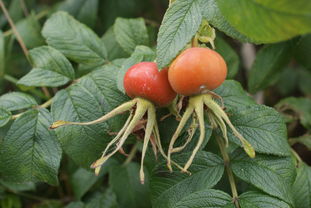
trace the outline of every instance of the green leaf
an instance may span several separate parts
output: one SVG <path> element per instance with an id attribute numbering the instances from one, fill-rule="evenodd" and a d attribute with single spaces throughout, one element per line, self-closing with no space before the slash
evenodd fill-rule
<path id="1" fill-rule="evenodd" d="M 113 27 L 114 32 L 116 40 L 123 49 L 123 50 L 129 54 L 133 53 L 133 50 L 134 52 L 136 46 L 141 45 L 148 45 L 149 43 L 149 39 L 147 29 L 145 25 L 144 19 L 140 18 L 133 19 L 117 18 Z"/>
<path id="2" fill-rule="evenodd" d="M 288 204 L 278 199 L 262 193 L 258 192 L 250 191 L 252 192 L 246 192 L 239 196 L 239 203 L 241 208 L 251 208 L 249 207 L 256 208 L 291 208 Z"/>
<path id="3" fill-rule="evenodd" d="M 251 93 L 254 93 L 267 87 L 275 83 L 280 76 L 280 72 L 290 60 L 291 51 L 292 47 L 292 42 L 284 42 L 275 44 L 271 45 L 267 45 L 258 51 L 256 58 L 251 68 L 248 81 L 248 86 Z"/>
<path id="4" fill-rule="evenodd" d="M 184 173 L 181 173 L 177 170 L 171 173 L 167 170 L 166 163 L 164 162 L 156 169 L 154 171 L 151 178 L 151 188 L 153 203 L 153 207 L 158 208 L 169 208 L 173 207 L 183 198 L 195 192 L 202 190 L 213 187 L 221 178 L 223 174 L 224 170 L 224 165 L 222 159 L 216 155 L 212 153 L 206 152 L 199 152 L 196 156 L 192 164 L 188 170 L 192 173 L 191 176 Z M 174 161 L 180 164 L 184 164 L 188 159 L 191 153 L 183 153 L 173 157 Z"/>
<path id="5" fill-rule="evenodd" d="M 215 40 L 216 51 L 222 55 L 225 60 L 226 63 L 228 68 L 228 72 L 227 79 L 232 79 L 237 73 L 239 69 L 239 57 L 237 54 L 226 41 L 219 37 L 218 36 Z"/>
<path id="6" fill-rule="evenodd" d="M 12 116 L 11 112 L 5 109 L 1 108 L 0 109 L 0 127 L 2 127 L 6 125 L 10 120 Z"/>
<path id="7" fill-rule="evenodd" d="M 154 51 L 150 48 L 146 46 L 137 46 L 131 56 L 124 61 L 120 70 L 119 71 L 117 79 L 117 84 L 118 88 L 121 92 L 125 93 L 123 82 L 124 77 L 128 69 L 132 66 L 140 62 L 145 61 L 152 61 L 155 59 L 155 55 Z"/>
<path id="8" fill-rule="evenodd" d="M 44 109 L 34 109 L 28 111 L 22 115 L 14 122 L 0 146 L 0 172 L 5 180 L 16 182 L 23 182 L 30 181 L 35 182 L 40 181 L 55 185 L 59 184 L 57 176 L 61 157 L 61 149 L 53 131 L 49 131 L 48 129 L 52 121 L 51 117 L 48 111 Z"/>
<path id="9" fill-rule="evenodd" d="M 5 38 L 1 30 L 0 31 L 0 78 L 2 78 L 5 72 L 5 71 L 6 65 L 5 67 L 6 60 L 5 49 L 6 51 L 5 42 Z"/>
<path id="10" fill-rule="evenodd" d="M 223 208 L 227 205 L 232 203 L 232 197 L 226 193 L 218 190 L 210 189 L 206 189 L 201 191 L 195 192 L 189 195 L 178 201 L 176 205 L 173 207 L 178 208 L 185 208 L 189 207 L 194 208 Z"/>
<path id="11" fill-rule="evenodd" d="M 210 0 L 206 1 L 202 1 L 202 3 L 201 8 L 203 17 L 207 19 L 210 24 L 211 24 L 219 30 L 223 32 L 227 35 L 242 42 L 254 42 L 254 41 L 239 32 L 233 27 L 229 24 L 229 23 L 221 13 L 219 8 L 216 2 L 216 0 Z M 218 39 L 217 37 L 216 40 Z"/>
<path id="12" fill-rule="evenodd" d="M 298 168 L 297 173 L 297 177 L 294 184 L 293 183 L 292 192 L 294 197 L 295 207 L 296 208 L 307 208 L 311 207 L 311 169 L 308 165 L 304 164 L 302 166 Z"/>
<path id="13" fill-rule="evenodd" d="M 27 17 L 28 18 L 23 19 L 16 23 L 16 28 L 24 42 L 26 47 L 28 48 L 32 48 L 37 47 L 44 44 L 45 43 L 43 38 L 40 32 L 41 31 L 41 27 L 40 24 L 33 13 Z"/>
<path id="14" fill-rule="evenodd" d="M 9 7 L 8 8 L 8 12 L 13 21 L 13 22 L 17 22 L 19 20 L 23 18 L 23 16 L 24 16 L 22 7 L 20 5 L 20 0 L 12 0 L 10 1 L 4 1 L 5 5 Z M 7 20 L 5 16 L 4 15 L 0 15 L 0 28 L 4 28 L 3 27 L 7 22 Z M 10 3 L 9 6 L 6 4 L 9 3 Z"/>
<path id="15" fill-rule="evenodd" d="M 85 206 L 83 202 L 77 201 L 79 202 L 72 202 L 68 204 L 65 208 L 85 208 Z"/>
<path id="16" fill-rule="evenodd" d="M 86 204 L 85 208 L 118 208 L 117 199 L 116 194 L 111 190 L 113 189 L 109 188 L 104 192 L 99 192 L 95 193 L 92 197 Z"/>
<path id="17" fill-rule="evenodd" d="M 302 68 L 298 68 L 298 73 L 299 77 L 298 86 L 300 91 L 306 95 L 311 95 L 311 89 L 310 85 L 311 81 L 311 70 L 309 70 Z M 296 69 L 297 71 L 297 68 Z"/>
<path id="18" fill-rule="evenodd" d="M 215 92 L 221 96 L 224 100 L 225 105 L 226 109 L 231 110 L 232 110 L 250 105 L 255 104 L 255 102 L 243 89 L 240 83 L 236 81 L 232 80 L 226 80 L 222 85 L 215 90 Z"/>
<path id="19" fill-rule="evenodd" d="M 58 92 L 53 100 L 51 110 L 54 121 L 58 120 L 75 121 L 81 122 L 94 120 L 102 116 L 125 101 L 126 97 L 117 89 L 116 82 L 117 68 L 112 65 L 107 65 L 97 69 L 97 70 L 80 79 L 79 83 Z M 88 126 L 66 126 L 55 130 L 63 146 L 65 152 L 78 164 L 87 167 L 99 157 L 107 144 L 112 138 L 108 133 L 112 131 L 118 131 L 123 123 L 119 116 L 107 122 Z"/>
<path id="20" fill-rule="evenodd" d="M 282 156 L 286 156 L 290 155 L 290 149 L 287 140 L 287 133 L 286 126 L 280 114 L 272 108 L 262 105 L 250 105 L 243 108 L 241 107 L 237 109 L 228 111 L 228 114 L 232 123 L 236 128 L 244 137 L 247 140 L 251 143 L 254 148 L 256 152 Z M 241 145 L 240 141 L 234 136 L 230 129 L 228 133 L 229 140 L 239 145 Z"/>
<path id="21" fill-rule="evenodd" d="M 103 43 L 99 38 L 93 31 L 83 24 L 77 21 L 71 16 L 64 12 L 57 12 L 50 17 L 46 22 L 43 28 L 42 33 L 46 40 L 49 45 L 55 48 L 61 52 L 67 57 L 75 62 L 85 64 L 104 63 L 107 56 L 105 47 Z"/>
<path id="22" fill-rule="evenodd" d="M 51 47 L 47 46 L 41 46 L 43 47 L 36 48 L 30 51 L 30 58 L 33 64 L 33 69 L 27 74 L 18 81 L 18 84 L 28 86 L 42 86 L 57 87 L 65 84 L 74 79 L 74 70 L 70 62 L 67 60 L 65 56 L 55 49 Z"/>
<path id="23" fill-rule="evenodd" d="M 294 163 L 291 157 L 280 157 L 264 155 L 257 154 L 255 158 L 251 159 L 241 150 L 239 149 L 233 153 L 231 164 L 231 168 L 236 176 L 246 182 L 251 184 L 257 188 L 267 193 L 272 196 L 279 198 L 290 204 L 294 203 L 291 193 L 291 185 L 293 184 L 295 177 L 295 168 Z"/>
<path id="24" fill-rule="evenodd" d="M 299 40 L 297 45 L 295 49 L 295 56 L 296 60 L 309 70 L 311 70 L 311 60 L 309 57 L 309 53 L 311 50 L 311 34 L 303 36 L 300 40 Z"/>
<path id="25" fill-rule="evenodd" d="M 128 54 L 125 52 L 117 41 L 116 38 L 113 28 L 114 27 L 110 27 L 106 32 L 101 38 L 104 43 L 105 47 L 106 46 L 108 57 L 109 60 L 113 60 L 119 58 L 123 58 L 128 57 Z"/>
<path id="26" fill-rule="evenodd" d="M 35 183 L 31 182 L 19 183 L 15 183 L 3 180 L 0 179 L 0 181 L 1 185 L 14 192 L 29 191 L 35 191 L 36 189 Z"/>
<path id="27" fill-rule="evenodd" d="M 109 160 L 106 165 L 102 168 L 99 176 L 96 176 L 94 173 L 82 168 L 78 168 L 74 173 L 70 179 L 70 180 L 74 194 L 76 199 L 81 199 L 102 176 L 107 173 L 109 168 L 117 162 L 113 160 Z"/>
<path id="28" fill-rule="evenodd" d="M 62 2 L 57 10 L 61 10 L 66 11 L 73 16 L 79 21 L 87 25 L 92 28 L 95 26 L 96 21 L 97 17 L 98 1 L 99 0 L 77 0 L 73 1 L 71 0 L 67 0 L 63 2 Z"/>
<path id="29" fill-rule="evenodd" d="M 149 189 L 149 185 L 148 174 L 146 178 L 145 184 L 141 184 L 139 178 L 139 172 L 140 166 L 136 163 L 130 163 L 126 165 L 121 165 L 113 167 L 110 171 L 109 178 L 109 183 L 112 189 L 116 194 L 120 207 L 135 208 L 141 208 L 150 207 Z"/>
<path id="30" fill-rule="evenodd" d="M 311 129 L 311 99 L 300 97 L 302 98 L 296 97 L 289 97 L 282 100 L 278 103 L 277 103 L 275 107 L 280 111 L 283 112 L 284 110 L 286 115 L 286 111 L 291 110 L 295 112 L 294 113 L 298 114 L 298 116 L 302 125 L 306 128 Z"/>
<path id="31" fill-rule="evenodd" d="M 221 12 L 229 23 L 240 32 L 258 43 L 271 43 L 289 39 L 295 36 L 311 32 L 310 22 L 311 24 L 311 4 L 309 0 L 301 0 L 293 6 L 292 0 L 285 0 L 281 2 L 272 0 L 258 1 L 260 0 L 233 0 L 229 2 L 225 0 L 217 0 L 217 3 L 221 11 Z"/>
<path id="32" fill-rule="evenodd" d="M 198 30 L 202 20 L 201 10 L 200 6 L 201 0 L 178 0 L 173 3 L 168 9 L 164 16 L 161 26 L 159 30 L 157 41 L 157 62 L 160 69 L 161 69 L 170 64 L 170 63 L 178 54 L 181 50 L 185 48 L 186 44 L 189 43 L 192 38 Z"/>
<path id="33" fill-rule="evenodd" d="M 38 105 L 34 98 L 31 96 L 27 94 L 19 92 L 12 92 L 2 95 L 0 98 L 0 107 L 3 108 L 4 108 L 10 111 L 14 111 L 32 107 Z"/>

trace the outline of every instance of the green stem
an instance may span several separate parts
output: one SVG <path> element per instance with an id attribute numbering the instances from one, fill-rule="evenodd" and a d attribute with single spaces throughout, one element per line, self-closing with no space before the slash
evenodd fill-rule
<path id="1" fill-rule="evenodd" d="M 216 137 L 216 139 L 220 149 L 224 162 L 226 171 L 228 176 L 228 179 L 230 184 L 233 200 L 234 203 L 236 208 L 240 208 L 238 201 L 238 194 L 236 185 L 233 173 L 230 167 L 230 159 L 228 153 L 227 153 L 225 145 L 223 141 L 220 137 Z"/>
<path id="2" fill-rule="evenodd" d="M 6 74 L 4 75 L 4 79 L 16 85 L 18 81 L 19 80 L 10 75 Z"/>

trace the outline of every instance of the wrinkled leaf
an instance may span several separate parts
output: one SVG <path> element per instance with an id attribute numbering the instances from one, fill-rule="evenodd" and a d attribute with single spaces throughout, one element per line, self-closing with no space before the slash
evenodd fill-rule
<path id="1" fill-rule="evenodd" d="M 123 58 L 128 57 L 128 53 L 125 52 L 117 41 L 116 38 L 113 28 L 114 27 L 110 27 L 106 32 L 101 38 L 104 43 L 105 47 L 106 46 L 108 57 L 109 60 L 113 60 L 119 58 Z"/>
<path id="2" fill-rule="evenodd" d="M 141 18 L 133 19 L 117 18 L 113 27 L 113 29 L 115 36 L 116 40 L 124 51 L 130 54 L 134 52 L 136 46 L 141 45 L 148 45 L 149 41 L 148 33 L 143 19 Z"/>
<path id="3" fill-rule="evenodd" d="M 302 166 L 298 168 L 297 173 L 297 177 L 293 186 L 292 191 L 294 197 L 295 207 L 296 208 L 307 208 L 311 207 L 311 168 L 305 164 L 302 165 Z"/>
<path id="4" fill-rule="evenodd" d="M 200 191 L 196 192 L 195 192 L 185 197 L 178 202 L 177 203 L 174 207 L 179 208 L 204 208 L 225 208 L 225 206 L 232 203 L 232 197 L 226 193 L 218 190 L 208 189 Z"/>
<path id="5" fill-rule="evenodd" d="M 6 125 L 10 120 L 12 116 L 11 112 L 5 109 L 1 108 L 0 109 L 0 127 L 2 127 Z"/>
<path id="6" fill-rule="evenodd" d="M 295 178 L 295 168 L 293 160 L 289 157 L 276 157 L 264 155 L 257 154 L 255 158 L 251 159 L 244 153 L 240 150 L 238 150 L 233 153 L 231 164 L 231 167 L 235 175 L 239 178 L 246 182 L 251 184 L 261 190 L 271 195 L 281 199 L 291 204 L 293 203 L 293 199 L 290 190 Z"/>
<path id="7" fill-rule="evenodd" d="M 310 22 L 311 24 L 311 4 L 309 0 L 302 0 L 295 4 L 290 0 L 283 0 L 282 2 L 271 0 L 259 1 L 261 0 L 233 0 L 229 1 L 223 0 L 217 0 L 217 3 L 222 13 L 228 22 L 241 33 L 252 39 L 256 42 L 265 43 L 271 43 L 289 39 L 295 36 L 311 32 Z"/>
<path id="8" fill-rule="evenodd" d="M 236 81 L 232 80 L 226 80 L 222 85 L 215 90 L 215 92 L 221 96 L 224 100 L 225 105 L 226 109 L 231 110 L 237 109 L 238 108 L 242 108 L 250 105 L 255 104 L 255 101 L 248 95 L 246 91 L 244 91 L 240 83 Z"/>
<path id="9" fill-rule="evenodd" d="M 13 92 L 2 95 L 0 98 L 0 107 L 4 108 L 10 111 L 21 110 L 21 109 L 30 108 L 34 106 L 38 105 L 34 98 L 31 96 L 27 94 L 19 92 Z"/>
<path id="10" fill-rule="evenodd" d="M 201 23 L 202 19 L 200 4 L 201 0 L 178 0 L 173 3 L 168 9 L 165 14 L 158 34 L 157 43 L 157 62 L 160 69 L 161 69 L 170 64 L 170 63 L 178 54 L 181 50 L 185 48 L 186 44 L 190 42 L 190 41 L 197 31 Z"/>
<path id="11" fill-rule="evenodd" d="M 242 208 L 249 208 L 253 207 L 260 208 L 290 208 L 290 206 L 286 203 L 276 198 L 264 194 L 259 192 L 255 192 L 251 191 L 252 192 L 246 192 L 239 196 L 239 203 L 241 207 Z"/>
<path id="12" fill-rule="evenodd" d="M 267 87 L 275 83 L 280 76 L 280 72 L 290 60 L 291 50 L 291 42 L 283 42 L 275 44 L 271 45 L 268 45 L 264 47 L 258 52 L 255 60 L 251 68 L 248 81 L 248 86 L 251 93 L 254 93 Z"/>
<path id="13" fill-rule="evenodd" d="M 34 109 L 28 111 L 19 117 L 12 125 L 0 147 L 0 170 L 1 174 L 5 180 L 16 182 L 22 182 L 31 181 L 35 182 L 40 181 L 54 185 L 58 185 L 58 179 L 57 177 L 59 165 L 61 157 L 61 149 L 53 131 L 49 131 L 48 129 L 52 121 L 51 117 L 48 111 L 44 109 Z"/>
<path id="14" fill-rule="evenodd" d="M 41 46 L 43 47 L 36 48 L 30 51 L 30 58 L 32 62 L 34 68 L 26 75 L 19 80 L 18 83 L 19 84 L 27 86 L 44 86 L 55 87 L 63 85 L 74 78 L 74 70 L 71 64 L 65 57 L 65 56 L 55 49 L 51 47 L 47 46 Z"/>
<path id="15" fill-rule="evenodd" d="M 229 117 L 232 123 L 235 127 L 244 137 L 247 140 L 251 143 L 254 148 L 256 152 L 284 156 L 290 155 L 290 149 L 287 140 L 287 133 L 286 126 L 280 114 L 272 108 L 262 105 L 250 105 L 243 108 L 229 110 L 228 113 Z M 240 141 L 234 136 L 230 129 L 228 133 L 229 140 L 239 145 L 241 145 Z"/>
<path id="16" fill-rule="evenodd" d="M 43 36 L 45 37 L 48 44 L 63 53 L 67 57 L 75 62 L 85 64 L 104 63 L 107 56 L 105 47 L 103 43 L 97 35 L 93 31 L 83 24 L 77 21 L 71 16 L 64 12 L 58 12 L 54 14 L 46 21 L 42 31 Z"/>
<path id="17" fill-rule="evenodd" d="M 151 188 L 153 203 L 153 207 L 158 208 L 169 208 L 173 207 L 183 198 L 193 193 L 204 189 L 213 187 L 222 177 L 224 170 L 223 160 L 216 155 L 211 153 L 205 152 L 199 152 L 196 156 L 192 164 L 188 170 L 192 173 L 191 176 L 184 173 L 180 173 L 177 169 L 172 173 L 168 171 L 166 166 L 166 162 L 162 163 L 159 168 L 155 169 L 151 178 Z M 191 153 L 184 153 L 172 158 L 179 164 L 184 164 L 188 159 Z"/>

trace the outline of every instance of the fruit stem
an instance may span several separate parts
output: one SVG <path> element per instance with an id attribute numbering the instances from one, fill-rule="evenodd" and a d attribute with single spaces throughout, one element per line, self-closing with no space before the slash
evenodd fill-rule
<path id="1" fill-rule="evenodd" d="M 240 208 L 238 201 L 238 194 L 236 185 L 233 173 L 230 167 L 230 159 L 228 153 L 227 153 L 225 145 L 223 141 L 220 137 L 216 137 L 216 139 L 220 149 L 222 157 L 223 157 L 225 167 L 228 177 L 229 182 L 230 184 L 232 195 L 233 201 L 235 205 L 236 208 Z"/>
<path id="2" fill-rule="evenodd" d="M 156 119 L 155 108 L 152 106 L 148 108 L 148 118 L 145 133 L 143 145 L 141 160 L 140 175 L 140 180 L 141 184 L 144 184 L 145 175 L 144 174 L 144 167 L 143 167 L 145 155 L 147 150 L 148 144 L 155 125 Z"/>
<path id="3" fill-rule="evenodd" d="M 171 172 L 172 172 L 171 161 L 171 155 L 173 148 L 174 144 L 176 141 L 183 128 L 186 124 L 188 120 L 192 114 L 194 109 L 192 105 L 189 102 L 189 105 L 186 110 L 180 121 L 178 126 L 170 142 L 168 151 L 167 162 L 167 166 L 170 171 Z"/>
<path id="4" fill-rule="evenodd" d="M 231 122 L 228 116 L 227 115 L 219 105 L 214 101 L 213 100 L 211 95 L 208 94 L 204 96 L 204 101 L 207 106 L 214 114 L 219 116 L 220 118 L 224 120 L 231 129 L 233 133 L 240 141 L 241 142 L 245 152 L 250 156 L 248 157 L 254 158 L 255 156 L 255 151 L 251 144 L 239 133 Z"/>
<path id="5" fill-rule="evenodd" d="M 134 99 L 130 101 L 122 104 L 113 110 L 96 120 L 88 122 L 73 122 L 60 120 L 53 123 L 50 127 L 50 129 L 54 129 L 62 126 L 69 125 L 90 125 L 102 122 L 107 120 L 113 117 L 126 111 L 131 109 L 139 100 L 138 99 Z"/>
<path id="6" fill-rule="evenodd" d="M 205 126 L 204 115 L 203 100 L 202 96 L 195 96 L 197 97 L 192 97 L 188 102 L 194 106 L 196 115 L 199 123 L 200 133 L 200 135 L 197 144 L 194 149 L 189 159 L 186 163 L 182 171 L 185 172 L 186 172 L 188 168 L 189 168 L 193 161 L 195 156 L 199 150 L 204 140 L 205 136 Z"/>

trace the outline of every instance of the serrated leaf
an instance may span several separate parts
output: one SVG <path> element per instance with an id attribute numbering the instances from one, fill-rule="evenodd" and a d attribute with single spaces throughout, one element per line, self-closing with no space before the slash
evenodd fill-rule
<path id="1" fill-rule="evenodd" d="M 232 27 L 222 14 L 220 11 L 216 2 L 216 0 L 210 0 L 206 1 L 202 1 L 202 5 L 201 8 L 203 17 L 207 19 L 209 23 L 215 27 L 219 30 L 223 32 L 227 35 L 242 42 L 254 42 L 254 40 L 252 40 L 239 32 L 233 27 Z M 217 37 L 216 40 L 218 39 Z"/>
<path id="2" fill-rule="evenodd" d="M 85 64 L 104 63 L 107 56 L 105 47 L 103 43 L 99 38 L 93 31 L 83 24 L 77 21 L 71 16 L 64 12 L 57 12 L 50 17 L 46 22 L 43 28 L 42 33 L 46 40 L 49 45 L 55 48 L 61 52 L 67 57 L 72 60 L 78 63 Z"/>
<path id="3" fill-rule="evenodd" d="M 293 160 L 289 157 L 280 157 L 264 155 L 257 154 L 255 158 L 251 159 L 244 153 L 240 150 L 236 150 L 233 154 L 231 162 L 231 167 L 235 175 L 239 178 L 246 182 L 251 184 L 257 188 L 271 195 L 281 199 L 290 204 L 293 204 L 293 199 L 291 193 L 291 186 L 293 183 L 295 176 L 295 168 Z"/>
<path id="4" fill-rule="evenodd" d="M 252 94 L 267 87 L 275 83 L 280 75 L 280 71 L 287 65 L 290 60 L 291 51 L 292 47 L 292 42 L 283 42 L 278 44 L 267 45 L 261 49 L 259 51 L 253 64 L 249 75 L 248 84 L 249 89 Z"/>
<path id="5" fill-rule="evenodd" d="M 222 55 L 227 65 L 228 69 L 227 79 L 232 79 L 237 73 L 239 69 L 239 57 L 236 52 L 232 49 L 230 45 L 224 40 L 219 37 L 218 36 L 215 40 L 216 51 Z"/>
<path id="6" fill-rule="evenodd" d="M 65 84 L 74 79 L 74 70 L 71 64 L 65 57 L 65 56 L 55 49 L 51 47 L 47 46 L 44 46 L 31 50 L 29 55 L 34 67 L 30 72 L 21 78 L 18 82 L 18 84 L 28 86 L 42 86 L 57 87 Z"/>
<path id="7" fill-rule="evenodd" d="M 161 69 L 170 64 L 170 63 L 178 54 L 181 50 L 185 48 L 186 44 L 189 43 L 192 38 L 198 30 L 202 20 L 201 9 L 201 0 L 178 0 L 173 3 L 168 9 L 165 14 L 158 34 L 157 43 L 157 62 L 160 69 Z"/>
<path id="8" fill-rule="evenodd" d="M 291 208 L 288 204 L 278 199 L 262 193 L 258 192 L 250 191 L 252 192 L 246 192 L 239 196 L 239 203 L 241 208 L 286 208 Z"/>
<path id="9" fill-rule="evenodd" d="M 222 85 L 215 90 L 215 93 L 219 94 L 224 100 L 225 105 L 226 109 L 231 110 L 255 104 L 255 102 L 243 89 L 240 83 L 236 81 L 232 80 L 226 80 Z"/>
<path id="10" fill-rule="evenodd" d="M 114 60 L 118 58 L 123 58 L 128 57 L 128 53 L 125 52 L 121 47 L 117 41 L 116 38 L 113 28 L 112 26 L 111 28 L 109 28 L 101 38 L 104 43 L 105 47 L 106 46 L 108 57 L 109 60 Z"/>
<path id="11" fill-rule="evenodd" d="M 223 174 L 224 170 L 224 165 L 222 159 L 216 155 L 208 152 L 199 152 L 196 156 L 192 164 L 188 170 L 192 173 L 191 176 L 184 173 L 181 173 L 177 170 L 171 173 L 167 170 L 166 164 L 164 161 L 159 168 L 155 169 L 151 177 L 151 191 L 153 202 L 153 207 L 158 208 L 170 208 L 175 207 L 176 203 L 182 199 L 190 194 L 204 189 L 214 187 L 221 178 Z M 173 157 L 174 161 L 180 164 L 184 164 L 187 160 L 191 153 L 184 153 L 177 156 L 177 155 Z"/>
<path id="12" fill-rule="evenodd" d="M 275 107 L 281 111 L 291 110 L 298 114 L 301 124 L 306 128 L 311 129 L 311 99 L 300 97 L 302 98 L 294 97 L 289 97 L 282 100 L 277 103 Z"/>
<path id="13" fill-rule="evenodd" d="M 45 43 L 43 38 L 40 32 L 41 31 L 41 27 L 39 22 L 34 14 L 32 14 L 23 19 L 16 23 L 16 28 L 20 35 L 23 40 L 24 43 L 27 48 L 33 48 L 44 44 Z"/>
<path id="14" fill-rule="evenodd" d="M 99 192 L 95 193 L 92 197 L 86 204 L 85 208 L 118 208 L 117 199 L 116 194 L 111 190 L 113 189 L 109 188 L 103 192 Z"/>
<path id="15" fill-rule="evenodd" d="M 175 208 L 203 208 L 225 208 L 227 204 L 232 204 L 232 197 L 226 193 L 219 190 L 210 189 L 206 189 L 201 191 L 195 192 L 185 197 L 178 202 L 177 203 L 174 207 Z"/>
<path id="16" fill-rule="evenodd" d="M 120 207 L 137 208 L 152 207 L 150 206 L 149 189 L 149 181 L 147 176 L 145 184 L 141 184 L 139 178 L 139 172 L 140 166 L 136 163 L 130 163 L 126 165 L 121 165 L 111 168 L 109 176 L 109 183 L 112 189 L 116 194 Z"/>
<path id="17" fill-rule="evenodd" d="M 5 49 L 6 51 L 5 42 L 5 38 L 1 30 L 0 31 L 0 78 L 2 78 L 4 74 L 5 68 L 6 59 L 5 52 L 6 52 Z"/>
<path id="18" fill-rule="evenodd" d="M 117 84 L 118 88 L 121 92 L 125 93 L 124 87 L 123 84 L 123 80 L 127 70 L 132 66 L 140 62 L 145 61 L 152 61 L 155 59 L 155 55 L 154 51 L 150 48 L 146 46 L 137 46 L 131 56 L 124 61 L 118 73 L 117 80 Z"/>
<path id="19" fill-rule="evenodd" d="M 258 105 L 254 104 L 236 109 L 233 109 L 227 112 L 232 123 L 235 127 L 254 148 L 256 152 L 282 156 L 286 156 L 290 155 L 290 148 L 287 141 L 287 133 L 286 126 L 280 114 L 272 108 L 262 105 Z M 240 141 L 234 136 L 231 130 L 228 133 L 229 140 L 239 145 L 241 145 Z"/>
<path id="20" fill-rule="evenodd" d="M 13 92 L 2 95 L 0 98 L 0 107 L 6 109 L 10 111 L 14 111 L 32 107 L 38 105 L 34 98 L 31 96 L 27 94 L 19 92 Z"/>
<path id="21" fill-rule="evenodd" d="M 93 28 L 96 22 L 97 17 L 98 1 L 99 0 L 67 0 L 63 2 L 62 2 L 58 8 L 58 10 L 66 11 L 73 16 L 78 20 L 92 28 Z"/>
<path id="22" fill-rule="evenodd" d="M 285 0 L 281 2 L 270 0 L 263 1 L 255 0 L 234 0 L 229 2 L 225 0 L 217 0 L 217 3 L 221 11 L 221 12 L 229 23 L 240 32 L 250 38 L 257 42 L 264 43 L 271 43 L 289 39 L 295 36 L 311 32 L 310 22 L 311 24 L 311 4 L 309 0 L 302 0 L 294 6 L 291 0 Z"/>
<path id="23" fill-rule="evenodd" d="M 0 127 L 2 127 L 6 125 L 10 120 L 12 116 L 11 112 L 3 108 L 0 108 Z"/>
<path id="24" fill-rule="evenodd" d="M 116 80 L 117 68 L 110 65 L 106 65 L 80 79 L 80 82 L 57 93 L 52 103 L 51 110 L 54 120 L 77 121 L 81 122 L 94 120 L 102 116 L 124 102 L 126 98 L 122 93 L 117 90 L 116 85 Z M 113 137 L 107 133 L 114 131 L 118 131 L 123 123 L 122 116 L 108 121 L 108 122 L 87 126 L 67 126 L 56 129 L 57 134 L 62 144 L 65 151 L 76 163 L 85 167 L 89 167 L 101 154 L 107 144 Z"/>
<path id="25" fill-rule="evenodd" d="M 294 197 L 295 207 L 296 208 L 307 208 L 311 207 L 311 168 L 305 164 L 302 164 L 302 166 L 298 168 L 297 173 L 297 177 L 294 184 L 293 183 L 292 192 Z"/>
<path id="26" fill-rule="evenodd" d="M 35 182 L 42 181 L 56 186 L 58 183 L 57 175 L 61 157 L 61 149 L 54 132 L 48 130 L 49 126 L 52 121 L 50 114 L 46 109 L 34 109 L 26 112 L 18 118 L 12 125 L 6 136 L 3 140 L 0 146 L 0 170 L 1 174 L 5 180 L 16 182 L 23 182 L 30 181 Z"/>
<path id="27" fill-rule="evenodd" d="M 117 18 L 113 27 L 114 32 L 116 40 L 123 49 L 123 50 L 129 54 L 133 53 L 135 49 L 136 46 L 141 45 L 148 45 L 149 43 L 149 39 L 147 29 L 145 25 L 144 19 L 140 18 L 133 19 Z"/>

